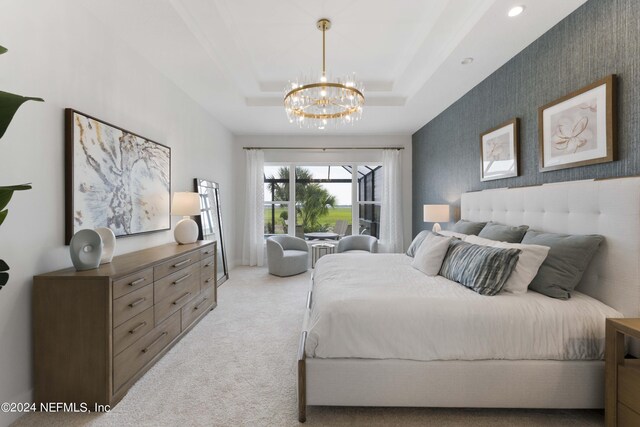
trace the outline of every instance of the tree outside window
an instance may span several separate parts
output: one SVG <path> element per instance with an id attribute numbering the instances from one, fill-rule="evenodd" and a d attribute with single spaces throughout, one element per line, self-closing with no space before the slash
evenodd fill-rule
<path id="1" fill-rule="evenodd" d="M 265 166 L 265 235 L 278 234 L 293 234 L 303 238 L 305 233 L 330 231 L 337 233 L 341 236 L 353 234 L 370 234 L 377 237 L 379 221 L 379 197 L 381 185 L 381 166 L 358 166 L 354 169 L 353 165 L 326 165 L 322 166 L 295 166 L 294 193 L 290 192 L 292 166 Z M 294 222 L 289 219 L 289 205 L 293 203 L 293 211 L 296 217 Z M 359 219 L 358 226 L 352 231 L 352 219 Z M 352 188 L 353 184 L 357 190 L 354 204 Z M 295 225 L 295 231 L 289 229 Z M 356 182 L 353 182 L 355 172 Z"/>

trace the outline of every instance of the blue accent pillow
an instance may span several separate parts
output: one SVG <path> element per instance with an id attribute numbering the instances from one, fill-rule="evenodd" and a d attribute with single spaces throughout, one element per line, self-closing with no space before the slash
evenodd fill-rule
<path id="1" fill-rule="evenodd" d="M 517 249 L 507 249 L 476 245 L 457 240 L 452 240 L 440 270 L 440 275 L 450 280 L 455 281 L 469 288 L 482 295 L 492 296 L 500 292 L 516 265 L 521 251 Z"/>

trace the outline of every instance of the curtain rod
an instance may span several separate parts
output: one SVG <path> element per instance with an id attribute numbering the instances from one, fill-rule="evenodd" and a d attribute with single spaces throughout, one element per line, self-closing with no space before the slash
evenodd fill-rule
<path id="1" fill-rule="evenodd" d="M 331 150 L 403 150 L 405 147 L 243 147 L 244 150 L 320 150 L 324 151 Z"/>

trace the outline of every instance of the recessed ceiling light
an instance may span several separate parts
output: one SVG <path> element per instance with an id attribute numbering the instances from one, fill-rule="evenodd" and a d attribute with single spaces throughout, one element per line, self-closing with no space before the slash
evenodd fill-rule
<path id="1" fill-rule="evenodd" d="M 509 10 L 508 15 L 510 17 L 515 17 L 521 14 L 525 9 L 525 7 L 523 6 L 515 6 Z"/>
<path id="2" fill-rule="evenodd" d="M 466 65 L 471 64 L 474 60 L 474 58 L 470 57 L 466 57 L 468 58 L 464 58 L 461 62 L 462 65 Z"/>

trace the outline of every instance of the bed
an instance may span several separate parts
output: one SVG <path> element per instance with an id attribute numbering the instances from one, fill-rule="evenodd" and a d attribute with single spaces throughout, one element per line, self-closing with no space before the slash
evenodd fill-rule
<path id="1" fill-rule="evenodd" d="M 494 221 L 509 225 L 527 224 L 533 229 L 555 233 L 604 235 L 605 240 L 570 300 L 561 302 L 529 290 L 524 296 L 503 295 L 483 297 L 442 277 L 430 278 L 411 268 L 406 255 L 334 255 L 321 258 L 314 274 L 298 350 L 298 399 L 299 421 L 306 420 L 306 405 L 543 408 L 602 408 L 604 389 L 604 317 L 638 316 L 640 312 L 639 258 L 640 206 L 640 177 L 611 180 L 570 182 L 522 188 L 490 190 L 463 194 L 461 198 L 461 218 L 473 221 Z"/>

